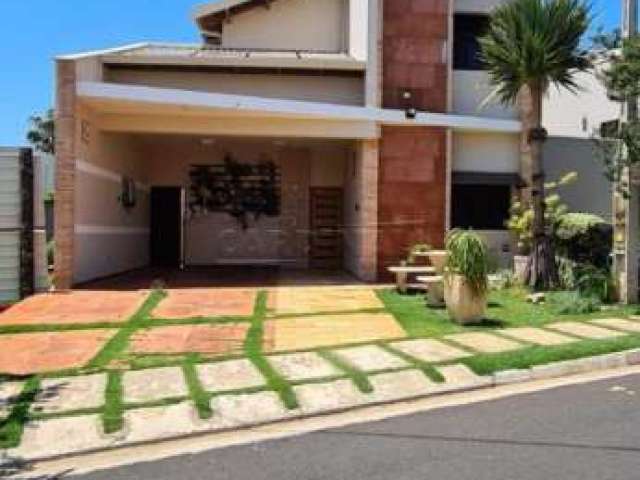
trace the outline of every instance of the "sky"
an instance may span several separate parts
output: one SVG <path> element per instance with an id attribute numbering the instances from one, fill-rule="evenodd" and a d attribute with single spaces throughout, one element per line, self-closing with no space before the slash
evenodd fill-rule
<path id="1" fill-rule="evenodd" d="M 190 13 L 199 0 L 1 0 L 0 15 L 3 25 L 0 31 L 0 54 L 4 67 L 0 72 L 0 146 L 23 146 L 29 117 L 33 114 L 44 111 L 53 104 L 53 58 L 58 55 L 95 50 L 144 41 L 151 41 L 188 43 L 199 42 L 199 38 L 190 17 Z M 594 25 L 610 29 L 619 25 L 619 0 L 592 0 L 595 18 Z"/>

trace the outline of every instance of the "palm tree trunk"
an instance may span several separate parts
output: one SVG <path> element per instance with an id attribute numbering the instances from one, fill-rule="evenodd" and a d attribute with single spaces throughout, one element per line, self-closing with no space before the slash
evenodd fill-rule
<path id="1" fill-rule="evenodd" d="M 553 289 L 558 285 L 558 276 L 553 243 L 545 223 L 545 176 L 542 164 L 543 146 L 546 139 L 546 132 L 542 126 L 542 106 L 543 90 L 539 85 L 529 87 L 532 104 L 530 124 L 532 128 L 528 133 L 528 140 L 530 149 L 532 173 L 531 186 L 531 202 L 534 214 L 533 225 L 533 235 L 532 248 L 526 272 L 529 286 L 536 291 Z"/>

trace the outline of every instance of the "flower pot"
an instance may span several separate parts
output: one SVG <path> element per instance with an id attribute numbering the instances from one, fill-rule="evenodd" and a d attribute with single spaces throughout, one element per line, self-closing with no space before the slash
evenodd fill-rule
<path id="1" fill-rule="evenodd" d="M 514 267 L 514 276 L 517 282 L 521 284 L 526 283 L 526 270 L 529 259 L 529 257 L 524 255 L 516 255 L 513 257 Z"/>
<path id="2" fill-rule="evenodd" d="M 432 250 L 428 252 L 428 257 L 431 264 L 436 270 L 437 275 L 441 275 L 444 271 L 445 265 L 447 260 L 448 252 L 445 250 Z"/>
<path id="3" fill-rule="evenodd" d="M 463 325 L 473 323 L 477 323 L 484 319 L 487 303 L 487 294 L 475 294 L 464 277 L 460 275 L 452 274 L 446 276 L 444 280 L 444 293 L 445 301 L 449 315 L 455 322 Z"/>

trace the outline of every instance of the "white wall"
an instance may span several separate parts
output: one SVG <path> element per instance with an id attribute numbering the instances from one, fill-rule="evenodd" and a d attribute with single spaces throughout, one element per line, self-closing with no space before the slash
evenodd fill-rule
<path id="1" fill-rule="evenodd" d="M 85 139 L 78 139 L 80 158 L 76 159 L 74 262 L 74 283 L 80 283 L 146 266 L 149 262 L 149 190 L 144 184 L 146 176 L 141 166 L 140 151 L 133 137 L 119 134 L 108 134 L 92 130 L 91 126 L 95 125 L 91 112 L 82 109 L 81 117 L 86 123 L 85 128 L 90 132 Z M 137 181 L 137 205 L 131 209 L 125 209 L 118 200 L 121 193 L 122 175 L 126 175 Z"/>
<path id="2" fill-rule="evenodd" d="M 353 105 L 364 105 L 364 77 L 345 77 L 259 74 L 235 74 L 202 72 L 123 69 L 119 68 L 109 70 L 106 76 L 108 82 L 124 84 L 153 86 L 198 91 L 256 96 Z"/>
<path id="3" fill-rule="evenodd" d="M 505 2 L 507 0 L 455 0 L 455 12 L 466 13 L 487 13 L 491 11 L 494 7 L 500 4 Z"/>
<path id="4" fill-rule="evenodd" d="M 460 132 L 454 132 L 453 137 L 453 171 L 499 173 L 519 173 L 519 135 L 515 134 Z"/>
<path id="5" fill-rule="evenodd" d="M 368 46 L 369 0 L 350 0 L 349 7 L 349 51 L 351 56 L 359 60 L 367 61 L 368 53 Z"/>
<path id="6" fill-rule="evenodd" d="M 492 87 L 490 83 L 488 74 L 484 71 L 453 70 L 453 112 L 466 115 L 506 119 L 518 119 L 518 113 L 515 108 L 501 105 L 497 99 L 493 99 L 485 104 L 483 104 L 492 92 Z"/>
<path id="7" fill-rule="evenodd" d="M 325 51 L 348 51 L 348 0 L 279 0 L 270 4 L 268 9 L 258 7 L 232 17 L 231 22 L 224 25 L 221 46 L 229 48 L 240 48 L 291 49 Z"/>
<path id="8" fill-rule="evenodd" d="M 602 122 L 618 119 L 620 112 L 620 104 L 609 100 L 605 89 L 593 73 L 579 73 L 577 77 L 577 82 L 582 89 L 574 94 L 564 89 L 559 91 L 552 87 L 543 105 L 543 122 L 548 131 L 550 136 L 582 138 L 590 138 L 595 130 L 599 129 Z"/>

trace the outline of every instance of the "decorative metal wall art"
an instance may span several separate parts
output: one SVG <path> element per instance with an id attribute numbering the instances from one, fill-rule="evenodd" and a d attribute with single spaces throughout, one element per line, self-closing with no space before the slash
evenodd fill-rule
<path id="1" fill-rule="evenodd" d="M 248 218 L 251 214 L 257 221 L 262 215 L 273 217 L 279 216 L 281 203 L 280 194 L 281 175 L 279 167 L 272 161 L 264 161 L 257 163 L 240 163 L 233 160 L 231 156 L 227 154 L 223 163 L 211 165 L 192 165 L 190 169 L 189 210 L 194 215 L 206 214 L 210 212 L 226 212 L 237 220 L 244 230 L 248 228 Z"/>

